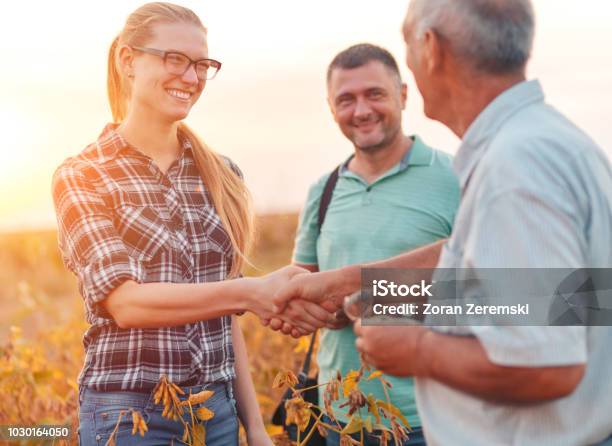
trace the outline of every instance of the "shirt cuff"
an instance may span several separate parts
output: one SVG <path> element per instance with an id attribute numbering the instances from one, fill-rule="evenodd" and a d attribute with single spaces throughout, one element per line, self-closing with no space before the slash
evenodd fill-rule
<path id="1" fill-rule="evenodd" d="M 471 331 L 480 341 L 490 361 L 500 366 L 522 366 L 529 367 L 552 366 L 562 366 L 586 363 L 587 358 L 586 332 L 585 327 L 511 327 L 471 326 Z"/>
<path id="2" fill-rule="evenodd" d="M 101 311 L 98 304 L 108 296 L 109 294 L 126 281 L 131 280 L 141 284 L 144 280 L 145 272 L 140 262 L 124 254 L 118 254 L 99 259 L 87 265 L 78 271 L 78 276 L 82 295 L 89 310 L 98 316 L 108 317 L 106 311 Z"/>

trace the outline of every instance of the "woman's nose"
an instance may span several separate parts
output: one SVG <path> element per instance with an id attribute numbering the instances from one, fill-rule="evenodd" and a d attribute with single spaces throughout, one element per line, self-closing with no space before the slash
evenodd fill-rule
<path id="1" fill-rule="evenodd" d="M 183 74 L 180 78 L 186 83 L 192 84 L 196 84 L 200 81 L 199 80 L 197 76 L 196 69 L 194 64 L 191 64 Z"/>

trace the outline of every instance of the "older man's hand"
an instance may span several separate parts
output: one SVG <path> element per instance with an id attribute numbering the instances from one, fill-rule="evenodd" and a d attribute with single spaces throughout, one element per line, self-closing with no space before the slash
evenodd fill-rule
<path id="1" fill-rule="evenodd" d="M 340 329 L 346 327 L 351 322 L 341 309 L 332 314 L 316 304 L 306 301 L 297 299 L 289 302 L 286 307 L 284 312 L 277 317 L 268 320 L 262 319 L 262 324 L 272 329 L 297 338 L 311 333 L 317 328 Z M 306 326 L 305 321 L 300 321 L 300 317 L 292 316 L 297 313 L 298 314 L 309 313 L 309 316 L 316 319 L 308 321 Z"/>
<path id="2" fill-rule="evenodd" d="M 422 352 L 423 342 L 430 332 L 427 328 L 420 326 L 363 326 L 360 319 L 354 325 L 354 331 L 357 337 L 356 348 L 362 354 L 363 360 L 377 369 L 391 375 L 402 376 L 420 376 L 425 366 Z"/>
<path id="3" fill-rule="evenodd" d="M 289 302 L 294 299 L 300 299 L 318 304 L 323 308 L 329 312 L 334 313 L 340 309 L 342 305 L 344 297 L 355 291 L 359 288 L 359 281 L 355 284 L 347 282 L 345 275 L 339 270 L 331 270 L 329 271 L 312 273 L 310 274 L 299 274 L 294 276 L 278 290 L 273 300 L 277 308 L 277 312 L 281 313 Z"/>
<path id="4" fill-rule="evenodd" d="M 325 327 L 330 328 L 336 323 L 336 318 L 334 314 L 328 311 L 317 304 L 307 301 L 299 299 L 294 299 L 289 302 L 282 313 L 270 319 L 266 320 L 262 319 L 262 324 L 267 325 L 274 330 L 279 330 L 286 334 L 290 334 L 295 338 L 312 333 L 317 329 Z"/>

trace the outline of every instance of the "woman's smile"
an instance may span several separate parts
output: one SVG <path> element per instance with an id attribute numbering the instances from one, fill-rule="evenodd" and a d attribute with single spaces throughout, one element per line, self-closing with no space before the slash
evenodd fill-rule
<path id="1" fill-rule="evenodd" d="M 193 94 L 192 92 L 187 91 L 174 88 L 167 88 L 166 91 L 168 94 L 174 98 L 184 102 L 188 101 L 192 98 Z"/>

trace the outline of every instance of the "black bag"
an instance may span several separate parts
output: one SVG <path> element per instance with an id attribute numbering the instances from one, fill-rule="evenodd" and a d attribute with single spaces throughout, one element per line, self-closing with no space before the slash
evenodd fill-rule
<path id="1" fill-rule="evenodd" d="M 297 441 L 297 426 L 294 424 L 290 425 L 286 425 L 286 417 L 285 402 L 292 397 L 292 390 L 288 389 L 284 394 L 272 417 L 272 423 L 282 427 L 292 441 Z M 318 219 L 318 228 L 320 232 L 335 186 L 337 182 L 341 166 L 338 166 L 329 176 L 324 188 L 319 206 Z M 316 331 L 312 334 L 309 346 L 302 369 L 298 376 L 298 383 L 294 388 L 299 389 L 316 386 L 318 382 L 317 377 L 309 378 L 308 375 L 310 368 L 311 360 L 317 332 Z M 318 405 L 318 388 L 313 388 L 302 392 L 302 398 L 307 402 Z M 316 430 L 305 445 L 308 446 L 326 446 L 325 438 Z M 314 417 L 311 417 L 309 424 L 303 434 L 306 435 L 312 428 L 314 424 Z M 313 416 L 317 417 L 321 414 L 317 408 L 312 408 Z"/>
<path id="2" fill-rule="evenodd" d="M 298 427 L 294 424 L 286 425 L 286 419 L 287 415 L 285 407 L 285 402 L 292 398 L 292 389 L 287 389 L 276 408 L 272 418 L 272 424 L 282 426 L 284 430 L 292 441 L 297 441 L 297 431 Z M 308 374 L 310 367 L 311 358 L 316 337 L 317 331 L 312 334 L 308 351 L 301 371 L 298 376 L 298 382 L 295 388 L 300 389 L 317 386 L 317 378 L 309 378 Z M 301 393 L 302 398 L 307 402 L 318 405 L 318 390 L 316 387 L 307 390 Z M 321 436 L 318 430 L 315 430 L 306 444 L 308 446 L 326 446 L 325 438 Z M 315 417 L 317 417 L 321 414 L 317 408 L 312 408 L 312 416 L 305 431 L 300 433 L 302 439 L 311 430 L 314 424 Z"/>

